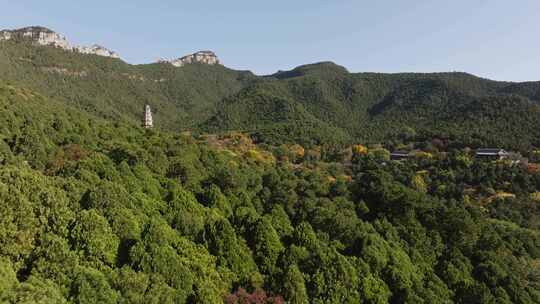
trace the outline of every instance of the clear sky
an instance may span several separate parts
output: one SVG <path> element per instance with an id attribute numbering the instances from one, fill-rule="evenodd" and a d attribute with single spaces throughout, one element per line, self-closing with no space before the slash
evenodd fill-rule
<path id="1" fill-rule="evenodd" d="M 117 52 L 129 63 L 149 63 L 161 58 L 176 58 L 195 51 L 208 49 L 215 51 L 226 66 L 237 69 L 247 69 L 259 74 L 267 74 L 304 64 L 322 61 L 333 61 L 353 72 L 413 72 L 464 71 L 491 79 L 519 81 L 540 80 L 540 0 L 534 0 L 368 0 L 273 0 L 269 1 L 239 0 L 174 1 L 108 0 L 79 1 L 75 0 L 0 0 L 0 28 L 15 28 L 31 25 L 42 25 L 64 34 L 75 44 L 101 44 Z"/>

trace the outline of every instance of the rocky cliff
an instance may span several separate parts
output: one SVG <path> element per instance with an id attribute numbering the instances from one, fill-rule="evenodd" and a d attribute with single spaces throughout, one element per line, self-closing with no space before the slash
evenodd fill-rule
<path id="1" fill-rule="evenodd" d="M 76 50 L 81 53 L 86 54 L 93 54 L 101 56 L 116 58 L 120 58 L 118 54 L 102 46 L 95 44 L 92 46 L 88 47 L 84 46 L 80 46 L 76 47 Z"/>
<path id="2" fill-rule="evenodd" d="M 89 47 L 85 46 L 74 46 L 68 41 L 64 35 L 55 32 L 47 28 L 39 26 L 32 26 L 19 29 L 11 30 L 4 30 L 0 31 L 0 41 L 5 40 L 16 40 L 21 41 L 28 40 L 40 45 L 57 47 L 69 51 L 79 52 L 85 54 L 91 54 L 108 57 L 116 58 L 120 58 L 116 53 L 101 46 L 95 45 Z"/>
<path id="3" fill-rule="evenodd" d="M 221 64 L 220 60 L 214 52 L 210 51 L 200 51 L 193 54 L 188 55 L 177 59 L 169 60 L 160 60 L 160 62 L 170 63 L 174 66 L 180 67 L 187 64 L 196 63 L 201 63 L 210 65 Z"/>
<path id="4" fill-rule="evenodd" d="M 79 46 L 73 45 L 68 41 L 64 35 L 55 32 L 45 27 L 39 26 L 31 26 L 18 29 L 0 31 L 0 41 L 6 40 L 27 41 L 31 41 L 39 45 L 57 47 L 69 51 L 78 52 L 84 54 L 92 54 L 107 57 L 116 58 L 120 58 L 118 54 L 100 45 L 84 46 Z M 198 63 L 211 65 L 222 64 L 214 52 L 210 51 L 200 51 L 198 52 L 175 59 L 169 60 L 162 59 L 158 62 L 172 64 L 173 66 L 180 67 L 187 64 Z"/>

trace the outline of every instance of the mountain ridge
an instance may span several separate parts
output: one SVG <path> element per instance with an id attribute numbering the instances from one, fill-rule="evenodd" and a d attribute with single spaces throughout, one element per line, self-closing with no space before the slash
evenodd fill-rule
<path id="1" fill-rule="evenodd" d="M 106 57 L 121 59 L 120 55 L 113 51 L 105 47 L 98 44 L 93 44 L 90 46 L 78 46 L 74 45 L 62 34 L 54 31 L 49 28 L 42 26 L 28 26 L 23 28 L 13 29 L 6 29 L 0 30 L 0 41 L 13 40 L 21 41 L 26 40 L 36 43 L 43 46 L 54 46 L 69 51 L 74 51 L 83 54 L 91 54 Z M 198 63 L 206 64 L 210 65 L 221 64 L 221 62 L 215 53 L 209 50 L 203 50 L 174 59 L 160 59 L 155 63 L 168 63 L 176 67 L 181 67 L 187 64 Z"/>
<path id="2" fill-rule="evenodd" d="M 69 51 L 79 52 L 85 54 L 92 54 L 106 57 L 117 58 L 121 58 L 117 53 L 97 44 L 90 46 L 75 46 L 70 43 L 64 35 L 42 26 L 31 26 L 22 28 L 10 30 L 0 30 L 0 41 L 5 40 L 28 40 L 43 46 L 54 46 Z"/>
<path id="3" fill-rule="evenodd" d="M 344 67 L 331 62 L 324 62 L 302 65 L 288 71 L 280 71 L 271 75 L 258 76 L 248 71 L 237 71 L 221 65 L 217 55 L 213 65 L 193 61 L 180 63 L 181 69 L 171 64 L 156 63 L 133 65 L 117 59 L 66 51 L 60 48 L 24 43 L 8 39 L 0 43 L 0 79 L 27 88 L 101 118 L 129 121 L 138 125 L 143 106 L 149 103 L 154 111 L 156 128 L 175 131 L 216 132 L 243 131 L 262 141 L 276 144 L 297 142 L 307 145 L 343 144 L 355 142 L 406 142 L 412 140 L 426 141 L 431 137 L 454 138 L 467 138 L 461 142 L 472 146 L 493 145 L 526 149 L 540 146 L 540 117 L 535 123 L 536 108 L 540 107 L 540 82 L 526 82 L 522 83 L 494 81 L 463 72 L 419 73 L 351 73 Z M 469 107 L 481 115 L 478 121 L 463 121 L 462 117 L 468 117 Z M 524 119 L 516 114 L 533 116 L 524 118 L 530 123 L 522 130 L 517 122 Z M 523 141 L 519 141 L 524 130 L 531 134 Z M 496 106 L 501 105 L 505 111 L 489 108 L 490 103 Z M 403 136 L 413 129 L 415 136 Z M 515 104 L 515 109 L 505 105 L 509 102 Z M 201 55 L 216 56 L 211 51 Z M 454 121 L 459 121 L 462 125 L 455 126 Z M 477 108 L 476 103 L 486 105 Z M 531 102 L 522 102 L 520 98 Z"/>
<path id="4" fill-rule="evenodd" d="M 294 75 L 293 72 L 300 73 L 305 73 L 315 67 L 334 67 L 337 69 L 342 69 L 344 72 L 352 74 L 373 75 L 442 75 L 449 74 L 469 76 L 469 77 L 503 83 L 514 84 L 540 83 L 540 80 L 517 81 L 501 80 L 496 80 L 461 71 L 433 72 L 368 72 L 364 71 L 356 72 L 350 72 L 347 68 L 332 61 L 327 60 L 318 62 L 303 64 L 297 66 L 289 70 L 279 70 L 273 73 L 267 74 L 260 74 L 259 77 L 271 77 L 282 78 L 288 75 Z M 112 55 L 96 55 L 121 59 L 127 64 L 135 66 L 156 64 L 157 63 L 168 63 L 178 67 L 191 63 L 203 63 L 211 65 L 217 64 L 222 65 L 221 61 L 216 54 L 216 53 L 210 50 L 201 50 L 173 59 L 162 58 L 157 60 L 144 63 L 131 63 L 124 60 L 117 54 L 104 46 L 95 43 L 88 46 L 72 46 L 83 54 L 96 54 L 91 51 L 97 52 L 102 50 L 110 52 Z M 66 36 L 51 29 L 45 26 L 37 25 L 32 26 L 28 26 L 16 29 L 4 29 L 0 30 L 0 41 L 10 40 L 14 33 L 40 32 L 57 35 L 67 41 Z M 44 46 L 50 44 L 40 44 Z"/>

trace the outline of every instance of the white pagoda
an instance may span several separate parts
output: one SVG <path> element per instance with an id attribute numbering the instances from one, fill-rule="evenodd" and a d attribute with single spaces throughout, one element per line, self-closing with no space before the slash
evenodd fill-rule
<path id="1" fill-rule="evenodd" d="M 152 128 L 153 126 L 153 122 L 151 109 L 149 105 L 147 104 L 146 103 L 144 110 L 144 118 L 143 116 L 142 126 L 147 129 Z"/>

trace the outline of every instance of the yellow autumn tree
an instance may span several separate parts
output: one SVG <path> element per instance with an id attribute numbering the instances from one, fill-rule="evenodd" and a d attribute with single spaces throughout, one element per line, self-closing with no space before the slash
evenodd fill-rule
<path id="1" fill-rule="evenodd" d="M 418 174 L 414 175 L 411 181 L 411 186 L 416 190 L 423 193 L 427 193 L 427 185 L 422 175 L 423 174 Z"/>
<path id="2" fill-rule="evenodd" d="M 303 158 L 305 154 L 305 150 L 302 146 L 298 144 L 295 144 L 288 147 L 289 154 L 292 162 L 295 162 L 300 160 L 303 159 Z"/>
<path id="3" fill-rule="evenodd" d="M 534 192 L 530 194 L 530 198 L 535 201 L 538 202 L 540 202 L 540 192 L 536 191 L 538 192 Z"/>
<path id="4" fill-rule="evenodd" d="M 358 145 L 353 145 L 352 148 L 353 153 L 358 155 L 361 154 L 367 154 L 368 152 L 368 148 L 360 144 L 356 144 Z"/>
<path id="5" fill-rule="evenodd" d="M 415 158 L 420 159 L 431 159 L 433 158 L 433 154 L 429 153 L 430 152 L 419 151 L 415 153 Z"/>

